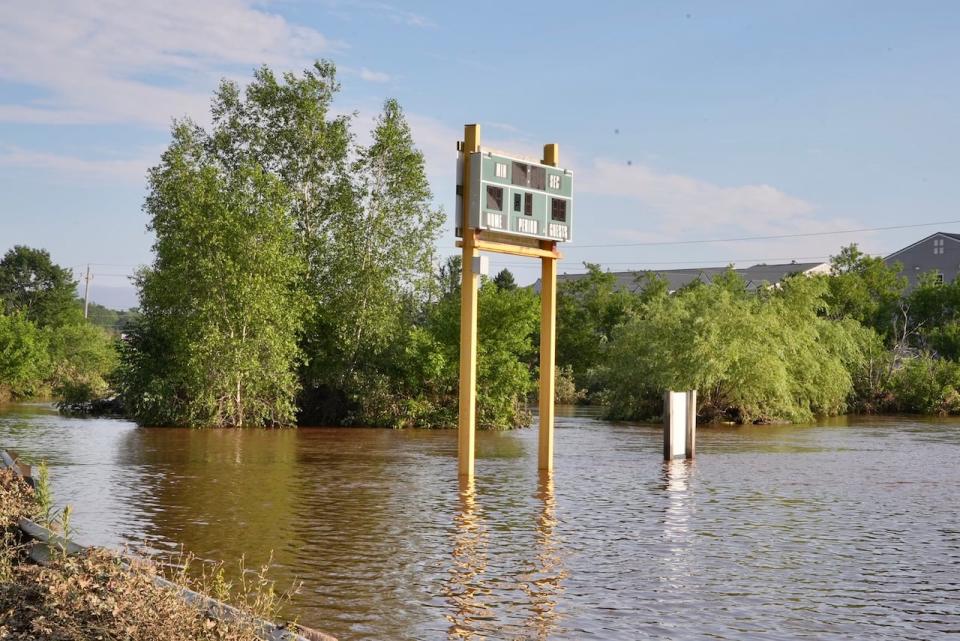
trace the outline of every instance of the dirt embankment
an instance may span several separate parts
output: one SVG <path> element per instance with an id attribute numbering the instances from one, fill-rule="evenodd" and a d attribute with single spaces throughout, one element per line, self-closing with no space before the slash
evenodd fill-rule
<path id="1" fill-rule="evenodd" d="M 158 575 L 158 567 L 149 561 L 123 558 L 96 548 L 79 548 L 71 544 L 70 551 L 32 539 L 24 533 L 21 519 L 39 519 L 42 510 L 35 490 L 11 469 L 3 468 L 0 472 L 0 529 L 0 640 L 61 641 L 261 641 L 265 638 L 298 640 L 315 639 L 327 641 L 333 638 L 304 628 L 294 633 L 271 626 L 271 633 L 263 633 L 261 612 L 232 608 L 170 583 Z M 271 584 L 262 587 L 270 593 L 252 597 L 274 598 Z M 183 573 L 174 578 L 189 582 L 190 578 Z M 31 557 L 42 559 L 42 564 L 34 562 Z M 35 546 L 44 546 L 44 550 L 34 550 Z"/>

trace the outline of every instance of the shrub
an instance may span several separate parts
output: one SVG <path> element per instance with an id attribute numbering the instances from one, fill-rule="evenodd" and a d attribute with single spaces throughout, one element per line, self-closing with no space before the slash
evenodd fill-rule
<path id="1" fill-rule="evenodd" d="M 923 355 L 905 360 L 891 376 L 889 387 L 892 398 L 890 402 L 891 409 L 902 412 L 946 415 L 951 414 L 960 414 L 960 363 L 935 358 L 929 355 Z"/>
<path id="2" fill-rule="evenodd" d="M 798 277 L 787 280 L 780 288 L 747 292 L 742 281 L 732 272 L 708 285 L 696 284 L 671 295 L 663 292 L 648 298 L 635 315 L 615 332 L 607 357 L 611 416 L 618 418 L 650 418 L 661 414 L 663 390 L 698 389 L 699 414 L 707 420 L 730 420 L 738 422 L 762 422 L 778 420 L 805 421 L 817 415 L 831 415 L 844 411 L 854 386 L 850 371 L 863 361 L 863 345 L 870 337 L 856 321 L 834 322 L 820 316 L 827 284 L 821 279 Z"/>

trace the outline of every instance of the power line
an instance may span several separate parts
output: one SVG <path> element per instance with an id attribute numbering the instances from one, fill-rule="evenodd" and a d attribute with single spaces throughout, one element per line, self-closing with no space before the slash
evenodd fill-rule
<path id="1" fill-rule="evenodd" d="M 569 250 L 587 248 L 631 247 L 648 246 L 659 246 L 703 244 L 760 240 L 768 240 L 835 235 L 853 233 L 894 230 L 943 225 L 960 223 L 960 219 L 944 221 L 879 227 L 850 229 L 843 230 L 774 235 L 726 238 L 673 241 L 649 241 L 630 243 L 618 243 L 571 245 L 563 249 Z"/>
<path id="2" fill-rule="evenodd" d="M 827 255 L 823 256 L 803 256 L 781 257 L 747 258 L 728 258 L 706 259 L 683 261 L 593 261 L 587 260 L 575 262 L 585 262 L 602 266 L 623 265 L 723 265 L 742 262 L 787 264 L 792 262 L 805 261 L 828 261 L 832 256 Z M 512 267 L 529 267 L 539 269 L 540 265 L 533 262 L 499 262 L 495 264 Z M 873 257 L 882 257 L 882 254 L 864 254 Z"/>

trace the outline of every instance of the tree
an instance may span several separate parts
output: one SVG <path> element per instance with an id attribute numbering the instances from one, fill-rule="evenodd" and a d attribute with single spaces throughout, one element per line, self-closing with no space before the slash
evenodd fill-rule
<path id="1" fill-rule="evenodd" d="M 256 71 L 253 81 L 242 91 L 235 83 L 224 80 L 214 99 L 210 152 L 227 167 L 244 162 L 258 165 L 288 188 L 290 214 L 296 233 L 296 250 L 304 259 L 307 267 L 300 285 L 308 298 L 308 311 L 300 345 L 305 357 L 299 376 L 304 388 L 300 400 L 301 422 L 347 422 L 363 420 L 357 413 L 363 397 L 381 393 L 394 343 L 406 332 L 429 282 L 434 241 L 443 215 L 433 209 L 421 153 L 414 146 L 410 129 L 397 102 L 389 99 L 374 126 L 369 146 L 360 145 L 351 131 L 353 116 L 332 116 L 332 102 L 339 89 L 334 64 L 320 61 L 300 75 L 288 73 L 279 78 L 266 66 Z"/>
<path id="2" fill-rule="evenodd" d="M 329 219 L 325 280 L 312 284 L 314 319 L 306 349 L 311 364 L 305 373 L 305 384 L 312 390 L 335 390 L 346 403 L 346 415 L 340 420 L 363 421 L 364 415 L 356 410 L 369 404 L 365 397 L 381 395 L 386 371 L 390 371 L 393 345 L 406 333 L 413 320 L 415 307 L 426 297 L 431 285 L 433 249 L 443 214 L 433 209 L 422 153 L 414 147 L 411 131 L 396 100 L 387 100 L 373 130 L 371 146 L 358 149 L 351 179 L 353 197 L 349 211 Z"/>
<path id="3" fill-rule="evenodd" d="M 10 397 L 19 398 L 32 396 L 39 392 L 50 372 L 50 364 L 46 336 L 22 311 L 11 314 L 0 314 L 0 401 Z"/>
<path id="4" fill-rule="evenodd" d="M 7 251 L 0 263 L 0 298 L 5 313 L 9 314 L 19 311 L 40 327 L 55 327 L 82 320 L 82 314 L 76 300 L 76 284 L 70 271 L 53 263 L 47 251 L 19 245 Z"/>
<path id="5" fill-rule="evenodd" d="M 499 289 L 506 290 L 512 290 L 517 288 L 513 275 L 508 269 L 504 268 L 494 277 L 493 282 Z"/>
<path id="6" fill-rule="evenodd" d="M 903 317 L 900 323 L 904 343 L 946 359 L 955 360 L 960 359 L 960 280 L 944 283 L 937 272 L 932 271 L 920 275 L 917 285 L 907 296 L 903 304 Z"/>
<path id="7" fill-rule="evenodd" d="M 527 396 L 534 388 L 533 373 L 527 362 L 535 351 L 534 335 L 539 323 L 539 300 L 530 289 L 501 289 L 491 281 L 485 281 L 478 291 L 477 403 L 477 426 L 488 429 L 504 429 L 529 424 L 531 417 L 525 406 Z M 426 322 L 421 326 L 412 327 L 397 358 L 398 368 L 393 398 L 398 399 L 397 412 L 389 419 L 398 426 L 451 427 L 456 424 L 459 382 L 460 298 L 458 288 L 429 308 Z"/>
<path id="8" fill-rule="evenodd" d="M 831 258 L 832 277 L 828 279 L 829 289 L 824 299 L 827 316 L 834 319 L 851 318 L 874 329 L 884 337 L 893 336 L 894 323 L 897 318 L 900 302 L 908 284 L 907 278 L 902 275 L 900 266 L 887 266 L 882 258 L 869 256 L 861 252 L 855 243 L 841 249 L 839 254 Z"/>
<path id="9" fill-rule="evenodd" d="M 126 310 L 117 310 L 108 308 L 91 301 L 89 304 L 89 312 L 88 319 L 90 323 L 106 330 L 113 335 L 120 335 L 132 321 L 139 316 L 139 311 L 136 307 Z"/>
<path id="10" fill-rule="evenodd" d="M 436 293 L 441 297 L 449 296 L 455 293 L 459 294 L 462 281 L 462 257 L 458 255 L 454 255 L 448 257 L 439 267 L 435 280 L 435 285 Z"/>
<path id="11" fill-rule="evenodd" d="M 156 240 L 154 264 L 137 276 L 143 315 L 124 350 L 120 386 L 128 409 L 142 424 L 231 426 L 288 425 L 294 421 L 299 353 L 297 342 L 303 319 L 303 305 L 297 288 L 304 270 L 302 257 L 294 248 L 294 224 L 289 212 L 289 190 L 280 180 L 248 157 L 222 157 L 203 130 L 187 121 L 174 124 L 172 144 L 149 174 L 149 194 L 145 205 Z"/>
<path id="12" fill-rule="evenodd" d="M 602 387 L 598 371 L 606 362 L 606 349 L 614 331 L 638 304 L 638 299 L 629 292 L 618 289 L 616 275 L 602 271 L 598 265 L 586 263 L 587 273 L 579 278 L 561 282 L 557 294 L 557 366 L 571 368 L 576 386 L 585 387 L 592 395 L 600 392 Z"/>
<path id="13" fill-rule="evenodd" d="M 118 353 L 114 343 L 115 339 L 108 330 L 87 322 L 83 322 L 47 330 L 47 334 L 52 370 L 49 382 L 55 395 L 65 403 L 82 403 L 110 395 L 109 379 L 118 363 Z"/>
<path id="14" fill-rule="evenodd" d="M 853 374 L 864 362 L 863 348 L 873 334 L 852 320 L 832 321 L 819 315 L 827 289 L 825 280 L 800 277 L 787 280 L 780 288 L 750 294 L 727 278 L 715 284 L 704 284 L 672 294 L 651 297 L 615 331 L 608 355 L 607 382 L 611 398 L 611 415 L 623 418 L 647 418 L 660 415 L 663 390 L 697 389 L 701 417 L 742 422 L 781 420 L 808 420 L 817 415 L 830 415 L 844 410 L 853 390 Z"/>

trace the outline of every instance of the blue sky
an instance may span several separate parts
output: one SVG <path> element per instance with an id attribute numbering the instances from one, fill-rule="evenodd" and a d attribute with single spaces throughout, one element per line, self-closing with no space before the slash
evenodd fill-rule
<path id="1" fill-rule="evenodd" d="M 609 247 L 614 244 L 789 234 L 960 220 L 957 151 L 960 147 L 960 4 L 949 2 L 488 2 L 472 6 L 454 2 L 249 2 L 241 0 L 139 2 L 11 1 L 0 7 L 0 250 L 19 243 L 48 248 L 57 262 L 77 269 L 94 262 L 93 299 L 116 305 L 134 303 L 125 275 L 152 258 L 143 205 L 145 172 L 167 144 L 170 119 L 187 115 L 204 123 L 211 91 L 222 76 L 243 80 L 261 62 L 279 69 L 301 70 L 316 58 L 329 58 L 338 64 L 343 86 L 337 108 L 359 113 L 357 127 L 366 130 L 385 97 L 400 99 L 424 153 L 437 204 L 453 212 L 455 143 L 465 122 L 480 122 L 485 145 L 535 156 L 546 142 L 560 143 L 561 163 L 575 170 L 575 242 L 565 247 L 561 271 L 579 271 L 584 260 L 616 269 L 820 259 L 852 241 L 871 253 L 885 254 L 938 229 L 933 227 L 747 242 Z M 493 256 L 493 270 L 508 265 L 524 284 L 537 278 L 536 262 Z M 442 254 L 454 253 L 451 222 L 438 243 Z M 941 227 L 960 232 L 960 223 Z"/>

